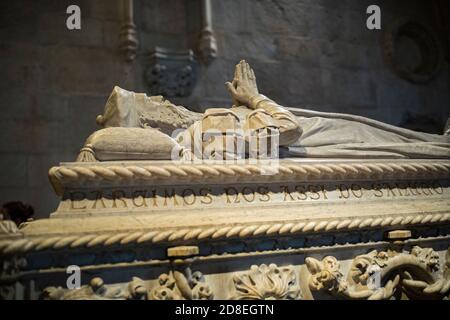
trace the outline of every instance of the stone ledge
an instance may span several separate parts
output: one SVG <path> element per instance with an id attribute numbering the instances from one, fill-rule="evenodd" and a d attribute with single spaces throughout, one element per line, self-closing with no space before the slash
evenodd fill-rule
<path id="1" fill-rule="evenodd" d="M 213 182 L 224 183 L 228 179 L 234 180 L 238 177 L 240 182 L 277 181 L 327 180 L 338 179 L 383 179 L 394 178 L 398 180 L 406 179 L 438 177 L 442 179 L 450 179 L 450 161 L 446 160 L 333 160 L 308 159 L 284 159 L 279 161 L 279 165 L 260 161 L 253 163 L 248 162 L 216 164 L 206 161 L 199 164 L 195 163 L 191 164 L 168 161 L 146 161 L 75 163 L 68 163 L 49 169 L 49 178 L 56 193 L 61 196 L 66 185 L 75 185 L 95 182 L 120 183 L 134 181 L 155 181 L 161 184 L 179 184 L 183 182 L 196 183 Z"/>

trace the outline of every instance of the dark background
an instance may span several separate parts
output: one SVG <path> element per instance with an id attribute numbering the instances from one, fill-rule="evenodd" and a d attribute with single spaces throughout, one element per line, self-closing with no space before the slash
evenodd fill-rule
<path id="1" fill-rule="evenodd" d="M 448 1 L 402 0 L 225 0 L 212 0 L 213 25 L 218 43 L 218 56 L 208 67 L 200 63 L 196 86 L 192 96 L 170 100 L 198 111 L 210 107 L 230 106 L 231 102 L 223 83 L 232 78 L 234 66 L 240 59 L 246 59 L 255 70 L 260 91 L 284 106 L 309 108 L 316 110 L 359 114 L 389 123 L 440 134 L 450 113 L 449 67 L 448 63 L 450 34 Z M 199 2 L 183 0 L 135 0 L 135 21 L 138 29 L 139 49 L 137 59 L 132 63 L 126 63 L 118 48 L 121 23 L 120 0 L 67 1 L 63 0 L 16 0 L 0 2 L 0 68 L 2 77 L 0 84 L 1 121 L 0 158 L 0 203 L 13 200 L 20 200 L 34 205 L 37 217 L 47 217 L 56 207 L 58 200 L 51 189 L 46 175 L 50 167 L 64 161 L 73 161 L 87 136 L 97 129 L 95 117 L 103 111 L 104 103 L 115 84 L 129 90 L 149 93 L 143 75 L 149 63 L 148 52 L 157 46 L 175 49 L 196 48 L 201 25 Z M 383 34 L 394 22 L 408 16 L 428 28 L 438 42 L 443 61 L 436 76 L 425 83 L 417 84 L 401 78 L 389 67 L 384 58 Z M 415 44 L 407 39 L 399 44 L 400 62 L 413 64 L 423 58 Z M 71 31 L 66 28 L 66 9 L 72 3 L 81 7 L 82 30 Z M 382 30 L 367 30 L 366 25 L 366 8 L 372 4 L 381 6 Z"/>

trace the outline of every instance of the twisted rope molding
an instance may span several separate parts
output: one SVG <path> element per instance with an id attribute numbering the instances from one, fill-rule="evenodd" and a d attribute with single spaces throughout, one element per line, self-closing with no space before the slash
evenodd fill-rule
<path id="1" fill-rule="evenodd" d="M 87 166 L 72 166 L 52 167 L 49 171 L 49 177 L 56 192 L 60 195 L 62 191 L 62 185 L 71 182 L 88 180 L 92 181 L 97 180 L 115 181 L 128 180 L 146 180 L 178 178 L 188 178 L 192 180 L 206 179 L 211 177 L 224 178 L 237 176 L 242 177 L 265 176 L 269 178 L 274 174 L 278 176 L 301 177 L 306 179 L 311 177 L 316 178 L 322 178 L 387 177 L 394 176 L 399 177 L 406 176 L 410 178 L 437 176 L 445 179 L 450 177 L 450 162 L 428 163 L 395 162 L 383 163 L 379 162 L 369 163 L 335 163 L 313 164 L 280 162 L 278 166 L 263 164 L 193 164 L 187 165 L 159 164 L 139 166 L 135 165 L 121 166 L 116 165 L 102 166 L 97 165 Z"/>
<path id="2" fill-rule="evenodd" d="M 450 222 L 450 213 L 437 213 L 435 214 L 420 214 L 416 215 L 379 217 L 337 219 L 331 220 L 317 220 L 294 223 L 266 223 L 232 226 L 220 226 L 201 228 L 192 228 L 115 233 L 79 235 L 65 235 L 50 237 L 44 237 L 32 239 L 24 238 L 15 241 L 7 240 L 0 242 L 0 253 L 4 255 L 19 254 L 31 251 L 36 251 L 69 248 L 94 247 L 101 246 L 106 247 L 116 245 L 125 245 L 149 243 L 158 243 L 195 240 L 241 238 L 247 238 L 259 236 L 288 235 L 292 234 L 351 230 L 349 229 L 413 225 L 418 224 L 426 224 Z"/>

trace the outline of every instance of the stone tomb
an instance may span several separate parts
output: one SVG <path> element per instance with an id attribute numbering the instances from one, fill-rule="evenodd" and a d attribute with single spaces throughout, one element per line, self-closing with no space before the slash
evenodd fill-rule
<path id="1" fill-rule="evenodd" d="M 175 163 L 171 161 L 117 161 L 64 163 L 49 170 L 50 181 L 62 201 L 50 218 L 27 223 L 19 230 L 2 222 L 0 249 L 2 259 L 1 292 L 4 299 L 305 299 L 442 299 L 448 297 L 450 290 L 450 160 L 321 160 L 296 158 L 276 161 L 212 162 Z M 67 268 L 71 265 L 79 266 L 81 271 L 81 288 L 67 289 Z"/>

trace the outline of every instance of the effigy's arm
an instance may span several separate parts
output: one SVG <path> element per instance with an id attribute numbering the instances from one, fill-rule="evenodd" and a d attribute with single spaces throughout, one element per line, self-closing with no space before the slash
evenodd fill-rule
<path id="1" fill-rule="evenodd" d="M 282 146 L 286 146 L 297 141 L 302 132 L 296 118 L 290 111 L 274 102 L 274 101 L 259 93 L 257 87 L 255 74 L 253 70 L 246 61 L 242 60 L 236 65 L 234 78 L 232 82 L 227 82 L 226 84 L 235 105 L 244 105 L 254 110 L 263 110 L 270 116 L 271 120 L 267 125 L 272 125 L 272 122 L 278 127 L 280 134 L 280 139 L 279 144 Z"/>
<path id="2" fill-rule="evenodd" d="M 272 118 L 279 129 L 280 135 L 280 140 L 279 142 L 281 146 L 285 146 L 293 143 L 299 139 L 301 135 L 302 131 L 295 116 L 289 111 L 285 108 L 272 100 L 261 94 L 257 94 L 250 99 L 250 108 L 257 110 L 257 109 L 261 109 L 268 113 Z"/>

